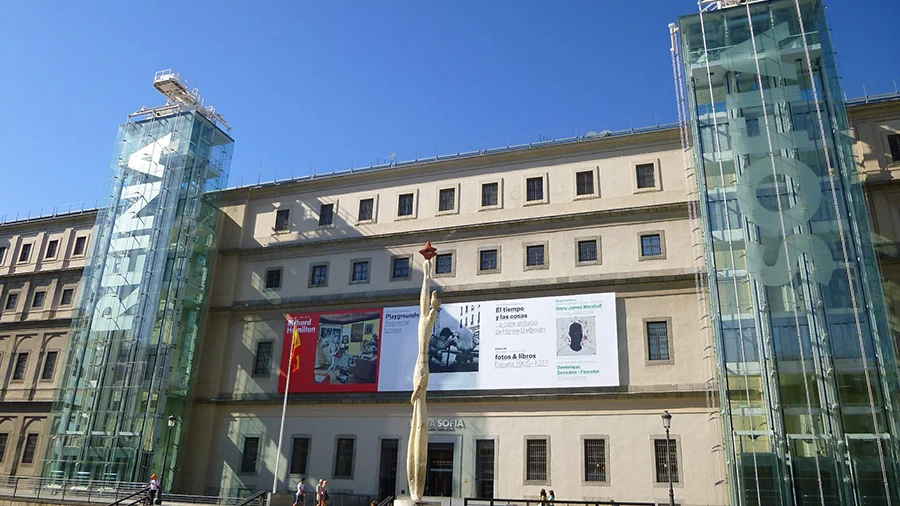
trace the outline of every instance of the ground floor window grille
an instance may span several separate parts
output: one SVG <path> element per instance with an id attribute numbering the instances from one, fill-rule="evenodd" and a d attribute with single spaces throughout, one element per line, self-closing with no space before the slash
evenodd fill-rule
<path id="1" fill-rule="evenodd" d="M 494 493 L 495 440 L 476 440 L 475 473 L 476 497 L 481 498 L 494 498 Z"/>
<path id="2" fill-rule="evenodd" d="M 605 439 L 584 439 L 584 481 L 589 482 L 607 482 L 606 452 Z"/>
<path id="3" fill-rule="evenodd" d="M 671 466 L 671 479 L 673 483 L 679 483 L 676 440 L 668 440 L 668 460 L 666 450 L 667 444 L 667 440 L 663 439 L 656 439 L 654 442 L 656 477 L 656 483 L 669 483 L 669 475 L 668 466 Z"/>
<path id="4" fill-rule="evenodd" d="M 526 442 L 526 481 L 543 482 L 547 482 L 548 470 L 548 443 L 547 439 L 528 439 Z"/>

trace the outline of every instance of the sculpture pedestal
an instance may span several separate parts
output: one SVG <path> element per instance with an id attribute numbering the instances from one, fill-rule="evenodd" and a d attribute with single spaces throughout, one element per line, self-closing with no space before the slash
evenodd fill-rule
<path id="1" fill-rule="evenodd" d="M 396 498 L 393 502 L 394 506 L 442 506 L 442 502 L 435 498 L 424 497 L 418 501 L 414 501 L 408 496 L 401 496 Z"/>

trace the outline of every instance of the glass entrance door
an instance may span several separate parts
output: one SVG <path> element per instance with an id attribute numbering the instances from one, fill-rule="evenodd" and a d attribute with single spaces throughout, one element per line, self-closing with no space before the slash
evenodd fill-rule
<path id="1" fill-rule="evenodd" d="M 453 485 L 453 469 L 454 443 L 450 442 L 429 442 L 428 450 L 425 495 L 437 497 L 451 497 Z"/>

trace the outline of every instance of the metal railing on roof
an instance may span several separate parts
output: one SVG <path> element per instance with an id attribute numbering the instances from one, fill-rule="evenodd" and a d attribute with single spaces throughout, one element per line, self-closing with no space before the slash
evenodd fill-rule
<path id="1" fill-rule="evenodd" d="M 99 209 L 101 201 L 97 200 L 93 202 L 86 201 L 79 203 L 74 203 L 59 205 L 46 209 L 42 208 L 32 216 L 32 211 L 28 211 L 23 216 L 20 212 L 13 216 L 6 214 L 0 216 L 0 225 L 18 223 L 22 223 L 36 220 L 82 214 L 94 212 Z"/>

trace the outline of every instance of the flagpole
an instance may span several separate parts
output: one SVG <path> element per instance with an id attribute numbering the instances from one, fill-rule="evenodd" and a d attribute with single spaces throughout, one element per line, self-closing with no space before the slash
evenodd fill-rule
<path id="1" fill-rule="evenodd" d="M 294 335 L 297 331 L 292 332 L 289 359 L 287 370 L 286 380 L 282 411 L 277 449 L 273 483 L 272 494 L 277 494 L 277 484 L 279 476 L 279 466 L 281 458 L 281 454 L 288 397 L 290 382 L 291 372 L 293 368 L 294 341 Z"/>

